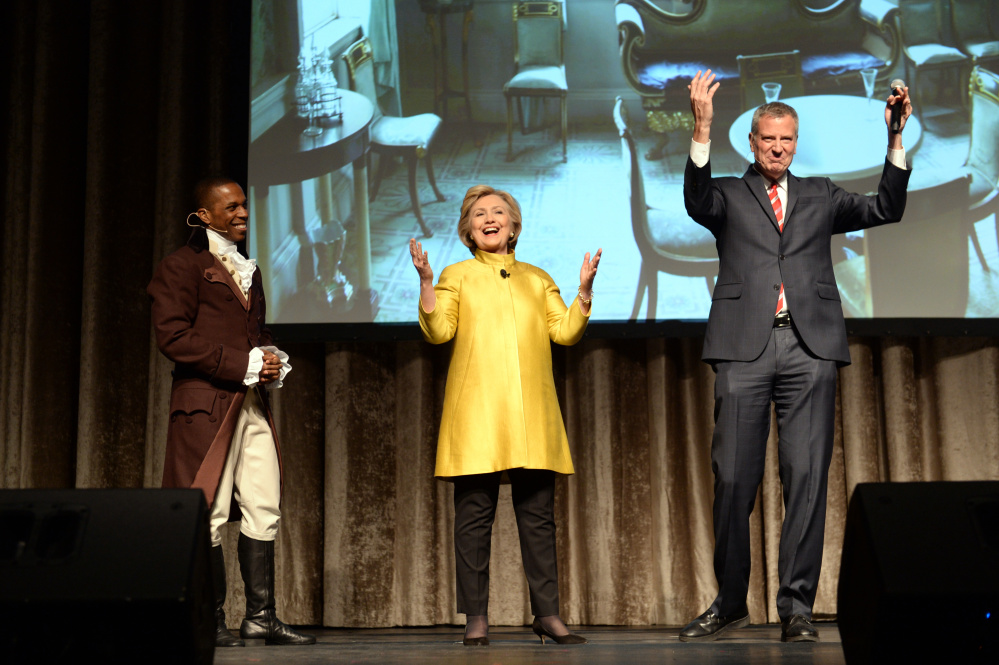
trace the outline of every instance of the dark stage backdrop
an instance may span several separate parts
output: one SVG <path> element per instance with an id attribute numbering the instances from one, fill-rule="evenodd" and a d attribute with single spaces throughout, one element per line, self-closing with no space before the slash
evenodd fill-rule
<path id="1" fill-rule="evenodd" d="M 184 241 L 190 183 L 209 171 L 245 176 L 249 1 L 22 0 L 3 4 L 2 27 L 5 159 L 0 284 L 0 488 L 158 486 L 161 477 L 171 368 L 152 345 L 145 286 L 157 261 Z M 450 487 L 431 478 L 448 349 L 409 342 L 284 344 L 295 369 L 275 401 L 286 466 L 285 515 L 277 547 L 279 613 L 291 623 L 336 626 L 425 625 L 460 621 L 454 611 Z M 574 348 L 554 350 L 557 382 L 578 474 L 559 481 L 557 504 L 563 617 L 572 624 L 681 624 L 704 609 L 713 597 L 710 447 L 713 376 L 699 360 L 700 339 L 586 340 Z M 833 614 L 847 500 L 854 484 L 864 481 L 999 479 L 999 351 L 996 338 L 852 338 L 853 365 L 842 370 L 824 568 L 816 610 L 821 617 Z M 750 606 L 753 622 L 773 621 L 781 497 L 773 446 L 755 519 L 754 566 Z M 507 501 L 496 522 L 491 617 L 496 624 L 523 624 L 531 619 L 512 512 Z M 234 626 L 242 618 L 241 596 L 233 593 L 227 610 Z M 236 579 L 233 529 L 226 537 L 231 579 Z"/>

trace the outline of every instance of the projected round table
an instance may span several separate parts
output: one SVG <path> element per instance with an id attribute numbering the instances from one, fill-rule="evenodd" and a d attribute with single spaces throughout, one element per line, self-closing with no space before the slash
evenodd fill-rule
<path id="1" fill-rule="evenodd" d="M 319 136 L 311 137 L 302 135 L 308 121 L 293 114 L 287 114 L 251 143 L 249 150 L 249 184 L 253 189 L 255 212 L 260 228 L 267 228 L 267 199 L 270 186 L 296 184 L 314 178 L 323 178 L 348 164 L 352 164 L 353 176 L 355 230 L 359 253 L 356 280 L 353 290 L 353 313 L 365 320 L 373 320 L 377 309 L 377 293 L 371 288 L 371 254 L 366 157 L 370 144 L 369 128 L 373 119 L 374 109 L 369 100 L 361 94 L 339 89 L 342 100 L 342 122 L 322 121 L 323 132 Z M 267 233 L 258 233 L 258 259 L 269 260 L 271 250 Z"/>
<path id="2" fill-rule="evenodd" d="M 796 154 L 789 170 L 798 177 L 826 176 L 837 182 L 857 180 L 880 176 L 887 153 L 888 135 L 883 115 L 884 101 L 848 95 L 814 95 L 779 100 L 791 105 L 799 115 L 799 134 Z M 741 114 L 729 129 L 729 140 L 734 150 L 749 162 L 753 161 L 748 141 L 754 108 Z M 915 152 L 921 140 L 922 128 L 916 116 L 909 116 L 903 134 L 903 142 L 908 156 Z"/>

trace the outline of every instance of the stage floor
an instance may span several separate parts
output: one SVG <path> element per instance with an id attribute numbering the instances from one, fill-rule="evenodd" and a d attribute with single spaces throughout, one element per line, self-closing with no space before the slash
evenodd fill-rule
<path id="1" fill-rule="evenodd" d="M 780 625 L 756 625 L 732 632 L 714 642 L 692 644 L 679 642 L 675 627 L 607 627 L 573 628 L 591 640 L 587 645 L 561 646 L 547 642 L 544 646 L 528 627 L 495 627 L 490 632 L 491 645 L 487 647 L 463 647 L 460 627 L 374 629 L 322 629 L 306 631 L 317 636 L 318 644 L 306 647 L 270 647 L 251 645 L 244 648 L 215 649 L 215 663 L 307 664 L 330 663 L 370 664 L 405 663 L 440 665 L 467 663 L 490 665 L 542 665 L 613 663 L 636 665 L 647 663 L 685 665 L 767 665 L 778 662 L 787 665 L 841 665 L 845 662 L 837 626 L 832 623 L 818 623 L 820 642 L 784 644 L 780 641 Z"/>

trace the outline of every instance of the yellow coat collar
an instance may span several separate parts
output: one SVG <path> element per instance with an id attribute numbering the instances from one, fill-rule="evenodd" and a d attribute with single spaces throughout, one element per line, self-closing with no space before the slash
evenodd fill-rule
<path id="1" fill-rule="evenodd" d="M 476 249 L 475 254 L 475 260 L 490 267 L 499 268 L 511 268 L 516 264 L 515 253 L 512 251 L 504 255 L 485 252 L 480 249 Z"/>

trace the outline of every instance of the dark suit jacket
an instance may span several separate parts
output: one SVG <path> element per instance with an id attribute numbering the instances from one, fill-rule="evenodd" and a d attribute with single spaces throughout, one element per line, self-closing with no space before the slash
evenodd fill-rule
<path id="1" fill-rule="evenodd" d="M 688 158 L 684 179 L 684 201 L 689 216 L 714 234 L 721 265 L 713 293 L 702 357 L 707 363 L 725 360 L 750 361 L 762 354 L 771 333 L 779 288 L 782 280 L 794 323 L 805 345 L 817 356 L 844 365 L 850 362 L 844 318 L 831 260 L 831 235 L 900 221 L 906 204 L 906 189 L 910 172 L 886 161 L 877 195 L 867 196 L 850 193 L 832 183 L 828 178 L 797 178 L 789 172 L 784 231 L 780 232 L 766 189 L 767 182 L 751 165 L 742 177 L 711 178 L 710 162 L 700 169 Z"/>
<path id="2" fill-rule="evenodd" d="M 147 290 L 152 302 L 151 313 L 156 342 L 161 352 L 175 363 L 171 396 L 170 417 L 163 482 L 163 487 L 197 487 L 204 490 L 209 504 L 213 501 L 236 422 L 247 388 L 243 383 L 252 347 L 272 345 L 271 333 L 265 326 L 265 302 L 260 270 L 254 272 L 252 284 L 246 299 L 221 262 L 209 251 L 204 230 L 195 230 L 188 244 L 166 257 L 157 268 Z M 277 437 L 268 405 L 266 390 L 259 390 L 261 398 L 277 445 Z"/>

